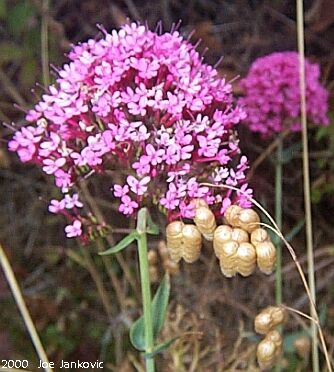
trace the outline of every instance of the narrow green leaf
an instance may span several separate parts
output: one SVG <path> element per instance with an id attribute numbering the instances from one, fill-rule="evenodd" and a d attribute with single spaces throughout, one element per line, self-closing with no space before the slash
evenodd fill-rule
<path id="1" fill-rule="evenodd" d="M 147 213 L 147 227 L 146 232 L 151 235 L 159 235 L 159 230 L 158 226 L 154 223 L 149 213 Z"/>
<path id="2" fill-rule="evenodd" d="M 166 274 L 157 291 L 153 299 L 152 304 L 152 313 L 153 329 L 154 341 L 157 338 L 163 326 L 165 320 L 167 309 L 170 291 L 170 283 L 169 276 L 170 275 Z M 130 329 L 130 338 L 131 342 L 136 349 L 141 351 L 145 350 L 145 333 L 144 320 L 143 315 L 133 323 Z"/>
<path id="3" fill-rule="evenodd" d="M 151 358 L 162 352 L 168 348 L 169 348 L 169 346 L 177 340 L 183 336 L 181 335 L 176 337 L 175 337 L 168 340 L 158 345 L 154 348 L 153 352 L 149 353 L 145 353 L 145 358 Z"/>
<path id="4" fill-rule="evenodd" d="M 153 329 L 154 339 L 155 341 L 158 336 L 164 324 L 165 319 L 166 315 L 169 298 L 170 292 L 170 279 L 168 274 L 165 274 L 164 278 L 159 287 L 154 297 L 152 304 Z"/>
<path id="5" fill-rule="evenodd" d="M 103 252 L 100 252 L 99 255 L 108 255 L 113 254 L 119 252 L 124 249 L 129 245 L 138 237 L 138 233 L 135 231 L 134 231 L 120 241 L 117 245 Z"/>
<path id="6" fill-rule="evenodd" d="M 142 315 L 141 317 L 136 320 L 132 325 L 130 329 L 130 340 L 132 344 L 136 349 L 140 351 L 144 351 L 145 349 L 145 334 L 144 319 Z"/>

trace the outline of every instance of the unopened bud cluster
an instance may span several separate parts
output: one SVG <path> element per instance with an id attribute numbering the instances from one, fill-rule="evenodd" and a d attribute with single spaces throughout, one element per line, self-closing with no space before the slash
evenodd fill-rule
<path id="1" fill-rule="evenodd" d="M 148 253 L 149 269 L 150 281 L 155 283 L 159 281 L 159 266 L 163 268 L 165 272 L 167 272 L 171 275 L 177 275 L 179 272 L 179 264 L 171 260 L 166 244 L 163 240 L 158 243 L 158 249 L 151 249 Z M 163 265 L 159 265 L 159 261 L 161 264 Z"/>
<path id="2" fill-rule="evenodd" d="M 260 312 L 256 317 L 254 323 L 255 332 L 265 335 L 264 339 L 258 344 L 257 351 L 257 358 L 259 365 L 261 369 L 267 369 L 272 367 L 276 363 L 282 352 L 282 339 L 281 335 L 277 329 L 274 329 L 285 322 L 287 317 L 286 311 L 283 307 L 279 306 L 269 306 Z"/>
<path id="3" fill-rule="evenodd" d="M 260 217 L 253 209 L 232 205 L 227 208 L 224 216 L 227 224 L 217 226 L 215 215 L 210 209 L 204 200 L 198 199 L 194 201 L 195 205 L 195 213 L 194 220 L 195 224 L 186 224 L 181 221 L 175 221 L 169 224 L 166 229 L 167 241 L 167 246 L 172 260 L 179 262 L 182 258 L 189 263 L 193 262 L 199 258 L 202 242 L 202 236 L 209 241 L 213 241 L 214 252 L 219 260 L 222 273 L 227 277 L 233 277 L 238 273 L 245 277 L 251 275 L 258 266 L 261 271 L 266 274 L 270 274 L 274 270 L 276 259 L 276 250 L 266 230 L 259 227 Z"/>

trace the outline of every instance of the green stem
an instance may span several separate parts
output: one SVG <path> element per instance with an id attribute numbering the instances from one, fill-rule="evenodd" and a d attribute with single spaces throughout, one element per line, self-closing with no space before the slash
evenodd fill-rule
<path id="1" fill-rule="evenodd" d="M 277 147 L 276 155 L 275 178 L 275 219 L 278 227 L 281 231 L 282 225 L 282 167 L 283 169 L 282 162 L 283 142 L 281 138 Z M 281 241 L 278 237 L 275 242 L 277 250 L 276 267 L 276 285 L 275 290 L 276 304 L 279 305 L 282 303 L 282 248 Z"/>
<path id="2" fill-rule="evenodd" d="M 145 351 L 147 353 L 151 353 L 154 347 L 153 326 L 150 283 L 149 276 L 149 268 L 147 246 L 147 236 L 146 232 L 147 216 L 147 208 L 142 208 L 138 213 L 137 229 L 138 235 L 137 242 L 139 255 L 140 275 L 142 295 L 143 307 L 144 322 L 145 330 L 145 342 L 146 346 Z M 146 372 L 154 372 L 155 370 L 154 357 L 148 358 L 147 356 L 146 361 Z"/>
<path id="3" fill-rule="evenodd" d="M 282 160 L 283 146 L 283 142 L 282 138 L 279 138 L 276 154 L 275 177 L 275 220 L 280 231 L 282 227 L 282 175 L 283 167 Z M 279 305 L 282 303 L 282 246 L 280 238 L 277 235 L 275 241 L 277 252 L 276 257 L 275 288 L 275 292 L 276 304 Z M 275 372 L 281 372 L 282 368 L 280 363 L 277 363 L 275 367 Z M 282 327 L 279 328 L 280 332 L 283 333 Z"/>

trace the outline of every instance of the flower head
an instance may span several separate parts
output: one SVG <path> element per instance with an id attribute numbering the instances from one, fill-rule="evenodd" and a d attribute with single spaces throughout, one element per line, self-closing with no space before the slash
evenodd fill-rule
<path id="1" fill-rule="evenodd" d="M 191 43 L 186 40 L 176 31 L 159 34 L 152 32 L 142 25 L 132 23 L 122 27 L 119 32 L 105 33 L 101 39 L 93 39 L 73 47 L 69 54 L 70 62 L 58 71 L 56 82 L 28 114 L 26 118 L 31 125 L 16 132 L 9 144 L 10 150 L 17 152 L 22 161 L 30 161 L 39 165 L 44 172 L 54 176 L 56 185 L 65 195 L 62 204 L 52 201 L 49 210 L 69 216 L 73 224 L 66 227 L 67 237 L 79 236 L 86 223 L 77 194 L 69 195 L 72 188 L 80 190 L 80 179 L 89 175 L 107 174 L 107 170 L 122 170 L 115 185 L 110 178 L 111 196 L 120 199 L 119 211 L 126 215 L 132 215 L 142 206 L 153 202 L 166 212 L 170 220 L 180 217 L 191 217 L 194 212 L 192 199 L 203 198 L 220 213 L 223 199 L 225 204 L 242 200 L 241 196 L 233 192 L 201 186 L 202 182 L 224 182 L 234 185 L 245 185 L 246 158 L 238 163 L 240 150 L 234 127 L 245 117 L 244 111 L 233 103 L 231 84 L 219 77 L 216 70 L 203 62 L 202 58 Z"/>
<path id="2" fill-rule="evenodd" d="M 239 83 L 245 94 L 239 101 L 240 105 L 244 108 L 247 114 L 247 124 L 252 131 L 261 133 L 264 136 L 269 136 L 282 131 L 288 128 L 293 131 L 299 131 L 301 127 L 300 122 L 300 111 L 299 64 L 299 57 L 298 53 L 291 51 L 286 52 L 274 53 L 257 59 L 251 66 L 247 76 Z M 314 124 L 323 125 L 328 125 L 329 121 L 327 116 L 328 106 L 328 91 L 320 84 L 320 70 L 319 65 L 313 64 L 306 60 L 305 63 L 306 87 L 307 114 L 308 120 Z"/>

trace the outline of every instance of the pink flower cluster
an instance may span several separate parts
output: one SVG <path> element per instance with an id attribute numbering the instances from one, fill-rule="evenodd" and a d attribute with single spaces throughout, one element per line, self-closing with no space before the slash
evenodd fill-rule
<path id="1" fill-rule="evenodd" d="M 80 211 L 81 204 L 76 194 L 69 196 L 72 187 L 80 188 L 78 180 L 89 175 L 121 170 L 126 174 L 121 183 L 111 184 L 112 195 L 120 200 L 119 211 L 126 215 L 132 215 L 142 206 L 153 202 L 166 212 L 170 220 L 180 217 L 192 217 L 194 213 L 193 198 L 204 198 L 210 205 L 214 204 L 217 214 L 222 214 L 227 206 L 233 202 L 246 207 L 249 203 L 243 194 L 200 185 L 204 182 L 237 186 L 251 194 L 246 183 L 245 171 L 248 167 L 246 156 L 241 156 L 235 127 L 245 116 L 244 110 L 233 104 L 232 86 L 218 75 L 216 70 L 203 62 L 202 58 L 192 45 L 175 31 L 159 34 L 149 31 L 145 26 L 132 23 L 109 33 L 102 29 L 103 37 L 74 46 L 69 54 L 70 62 L 57 71 L 58 77 L 55 84 L 49 87 L 49 91 L 25 118 L 32 124 L 17 131 L 9 144 L 9 150 L 17 152 L 22 161 L 36 163 L 48 174 L 54 176 L 56 184 L 66 196 L 62 201 L 52 200 L 49 208 L 52 213 L 66 213 L 72 224 L 66 227 L 67 237 L 80 236 L 87 222 Z"/>
<path id="2" fill-rule="evenodd" d="M 261 133 L 264 136 L 269 136 L 287 129 L 294 131 L 299 131 L 301 127 L 300 120 L 300 110 L 299 65 L 299 56 L 297 52 L 289 51 L 287 52 L 274 53 L 257 59 L 251 66 L 247 76 L 239 83 L 245 93 L 244 97 L 240 98 L 239 103 L 247 111 L 247 123 L 252 131 Z M 320 70 L 319 65 L 313 64 L 306 60 L 305 63 L 307 111 L 308 121 L 314 124 L 324 125 L 328 125 L 329 121 L 327 116 L 328 106 L 328 92 L 321 84 L 319 80 L 320 76 Z"/>

